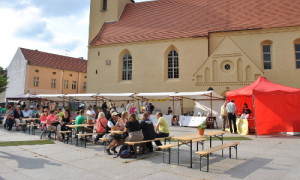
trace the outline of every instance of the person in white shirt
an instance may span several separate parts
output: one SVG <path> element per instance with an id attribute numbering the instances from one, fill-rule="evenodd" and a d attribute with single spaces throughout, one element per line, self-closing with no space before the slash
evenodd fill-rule
<path id="1" fill-rule="evenodd" d="M 32 116 L 31 111 L 27 108 L 29 107 L 25 107 L 23 111 L 22 109 L 23 116 L 24 118 L 28 118 Z"/>
<path id="2" fill-rule="evenodd" d="M 234 101 L 235 100 L 231 100 L 226 106 L 227 114 L 228 112 L 228 117 L 230 128 L 230 132 L 236 134 L 237 134 L 236 118 L 235 111 L 236 113 L 236 107 Z M 233 124 L 233 128 L 232 130 L 232 126 Z"/>
<path id="3" fill-rule="evenodd" d="M 130 112 L 131 104 L 128 100 L 127 102 L 126 110 L 129 114 Z"/>
<path id="4" fill-rule="evenodd" d="M 91 121 L 92 121 L 93 124 L 94 122 L 94 121 L 96 114 L 94 110 L 93 111 L 91 104 L 90 106 L 89 104 L 88 109 L 86 112 L 86 118 L 88 122 Z"/>

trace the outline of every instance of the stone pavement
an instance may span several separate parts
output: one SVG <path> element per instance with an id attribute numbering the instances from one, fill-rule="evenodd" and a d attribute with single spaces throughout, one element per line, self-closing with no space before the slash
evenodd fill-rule
<path id="1" fill-rule="evenodd" d="M 283 179 L 300 179 L 300 154 L 299 148 L 300 142 L 298 136 L 275 135 L 271 136 L 246 136 L 254 139 L 250 141 L 242 141 L 238 148 L 238 159 L 228 159 L 228 148 L 224 152 L 224 157 L 221 157 L 221 151 L 215 153 L 211 156 L 209 173 L 199 171 L 199 157 L 194 154 L 193 168 L 188 168 L 189 160 L 188 146 L 180 148 L 180 166 L 177 165 L 177 148 L 172 149 L 171 165 L 162 163 L 162 152 L 155 152 L 151 154 L 142 155 L 137 159 L 128 159 L 114 158 L 105 154 L 101 145 L 93 145 L 89 144 L 87 148 L 77 147 L 73 145 L 56 142 L 56 144 L 27 146 L 20 146 L 0 147 L 0 180 L 5 179 L 12 180 L 23 179 L 70 179 L 74 180 L 91 179 L 124 179 L 128 180 L 135 179 L 147 180 L 158 179 L 170 180 L 185 179 L 262 179 L 266 180 Z M 30 135 L 15 131 L 7 132 L 1 126 L 0 131 L 0 141 L 31 140 L 39 140 L 39 135 Z M 197 129 L 184 127 L 171 127 L 171 135 L 178 135 L 195 133 Z M 213 141 L 213 145 L 219 145 L 220 141 Z M 238 136 L 227 133 L 225 136 Z M 208 148 L 209 143 L 205 143 L 205 148 Z"/>

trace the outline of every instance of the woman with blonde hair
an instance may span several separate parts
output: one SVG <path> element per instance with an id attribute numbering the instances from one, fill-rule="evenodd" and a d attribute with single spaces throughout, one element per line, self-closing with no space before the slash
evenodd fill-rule
<path id="1" fill-rule="evenodd" d="M 105 132 L 106 132 L 107 120 L 105 117 L 105 114 L 103 112 L 99 112 L 98 117 L 96 121 L 96 133 L 98 133 L 98 134 L 95 139 L 94 142 L 95 145 L 97 141 L 104 136 Z"/>
<path id="2" fill-rule="evenodd" d="M 124 140 L 127 141 L 142 141 L 144 138 L 140 125 L 139 121 L 137 119 L 135 114 L 131 114 L 129 117 L 128 121 L 126 123 L 125 127 L 125 131 L 129 132 L 128 133 L 128 137 Z"/>

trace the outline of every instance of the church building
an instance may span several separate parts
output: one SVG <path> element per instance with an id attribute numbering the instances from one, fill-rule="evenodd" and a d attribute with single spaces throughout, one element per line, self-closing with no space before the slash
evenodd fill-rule
<path id="1" fill-rule="evenodd" d="M 243 87 L 250 84 L 262 75 L 272 82 L 300 89 L 300 1 L 282 0 L 157 0 L 137 3 L 132 0 L 91 0 L 88 61 L 88 92 L 115 93 L 130 92 L 134 93 L 149 92 L 175 92 L 204 91 L 211 87 L 218 93 L 224 96 L 225 92 Z"/>

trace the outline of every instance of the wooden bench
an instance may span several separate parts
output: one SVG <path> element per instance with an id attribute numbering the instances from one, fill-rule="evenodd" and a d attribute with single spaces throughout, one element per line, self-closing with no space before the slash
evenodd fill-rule
<path id="1" fill-rule="evenodd" d="M 174 143 L 172 144 L 165 144 L 167 145 L 158 146 L 159 148 L 163 150 L 163 164 L 164 162 L 164 158 L 165 160 L 164 155 L 166 153 L 164 153 L 167 149 L 168 151 L 169 159 L 168 163 L 170 164 L 171 163 L 170 158 L 171 160 L 171 148 L 174 147 L 175 147 L 182 144 L 183 143 L 178 143 L 180 144 L 176 143 L 176 144 Z"/>
<path id="2" fill-rule="evenodd" d="M 71 143 L 72 145 L 72 131 L 59 131 L 60 133 L 66 135 L 64 136 L 63 135 L 63 140 L 64 144 L 66 141 L 68 145 L 69 139 L 70 137 Z M 65 137 L 68 133 L 69 134 L 68 138 Z"/>
<path id="3" fill-rule="evenodd" d="M 26 131 L 26 127 L 27 123 L 19 123 L 19 127 L 20 125 L 22 130 L 25 134 Z"/>
<path id="4" fill-rule="evenodd" d="M 29 124 L 27 125 L 28 129 L 28 133 L 29 135 L 31 130 L 31 134 L 35 135 L 35 127 L 39 127 L 38 126 L 37 124 Z"/>
<path id="5" fill-rule="evenodd" d="M 194 152 L 199 155 L 200 155 L 200 172 L 201 170 L 202 157 L 206 157 L 207 159 L 207 172 L 209 172 L 209 155 L 214 152 L 221 150 L 222 150 L 229 147 L 229 158 L 231 158 L 231 148 L 235 148 L 236 150 L 236 160 L 237 158 L 237 145 L 241 143 L 239 142 L 230 142 L 232 143 L 228 143 L 213 147 L 209 149 L 207 149 L 200 151 Z M 223 158 L 223 153 L 222 156 Z"/>
<path id="6" fill-rule="evenodd" d="M 84 137 L 83 142 L 84 140 L 84 148 L 86 148 L 87 136 L 91 136 L 100 134 L 102 133 L 84 133 L 82 134 L 75 134 L 78 136 L 77 139 L 77 144 L 78 146 L 78 141 L 79 137 Z M 82 145 L 82 140 L 81 142 L 81 147 Z"/>

